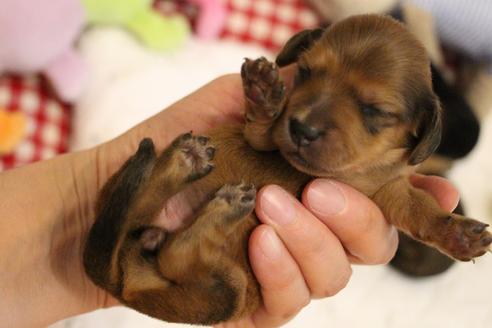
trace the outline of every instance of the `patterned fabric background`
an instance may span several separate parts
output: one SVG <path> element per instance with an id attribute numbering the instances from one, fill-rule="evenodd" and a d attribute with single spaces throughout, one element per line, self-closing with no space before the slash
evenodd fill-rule
<path id="1" fill-rule="evenodd" d="M 23 140 L 17 146 L 13 152 L 0 157 L 0 171 L 40 160 L 50 158 L 60 153 L 67 151 L 68 147 L 68 140 L 70 128 L 70 111 L 69 106 L 61 103 L 52 96 L 45 80 L 36 75 L 24 76 L 4 75 L 0 77 L 0 108 L 7 110 L 7 112 L 22 112 L 25 116 L 27 120 L 27 125 Z"/>

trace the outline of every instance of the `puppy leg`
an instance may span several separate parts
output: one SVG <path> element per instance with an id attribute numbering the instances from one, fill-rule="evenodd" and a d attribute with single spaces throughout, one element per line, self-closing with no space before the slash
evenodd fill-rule
<path id="1" fill-rule="evenodd" d="M 436 248 L 445 254 L 458 260 L 467 261 L 484 254 L 492 242 L 492 236 L 486 229 L 488 225 L 478 221 L 457 214 L 453 214 L 443 211 L 432 196 L 423 191 L 413 187 L 406 178 L 401 178 L 386 185 L 373 196 L 374 201 L 379 205 L 388 220 L 398 228 L 412 237 L 429 245 Z"/>
<path id="2" fill-rule="evenodd" d="M 147 248 L 154 248 L 161 243 L 164 238 L 164 231 L 157 227 L 152 227 L 152 222 L 157 216 L 166 200 L 175 194 L 189 182 L 199 178 L 209 173 L 213 167 L 210 162 L 214 154 L 214 148 L 208 144 L 208 139 L 204 137 L 195 137 L 188 133 L 180 136 L 157 158 L 153 144 L 150 139 L 143 139 L 136 154 L 129 159 L 118 172 L 111 177 L 101 191 L 96 208 L 96 220 L 89 233 L 84 252 L 84 266 L 87 273 L 95 283 L 117 296 L 120 291 L 120 268 L 119 263 L 121 256 L 120 250 L 126 238 L 142 238 Z"/>
<path id="3" fill-rule="evenodd" d="M 262 57 L 255 60 L 246 59 L 241 68 L 241 73 L 246 101 L 246 114 L 245 112 L 246 123 L 244 133 L 245 138 L 254 149 L 261 151 L 268 151 L 276 149 L 271 136 L 271 128 L 275 121 L 282 111 L 287 98 L 284 84 L 280 78 L 278 66 Z"/>
<path id="4" fill-rule="evenodd" d="M 251 306 L 251 302 L 258 304 L 259 300 L 249 300 L 246 305 L 246 294 L 248 286 L 247 274 L 234 257 L 228 254 L 228 240 L 241 238 L 234 235 L 237 229 L 254 208 L 256 190 L 251 186 L 241 184 L 235 186 L 227 185 L 220 189 L 212 200 L 202 209 L 194 223 L 188 228 L 169 235 L 157 250 L 151 250 L 156 256 L 149 255 L 147 247 L 142 240 L 129 240 L 124 249 L 123 282 L 122 299 L 125 303 L 144 313 L 167 321 L 206 324 L 212 324 L 236 318 L 244 313 L 244 308 Z"/>
<path id="5" fill-rule="evenodd" d="M 177 137 L 173 142 L 156 160 L 150 175 L 144 184 L 140 188 L 139 193 L 129 213 L 129 217 L 136 218 L 128 221 L 129 225 L 128 229 L 133 230 L 138 230 L 152 223 L 156 218 L 157 213 L 161 211 L 163 206 L 166 201 L 184 188 L 187 184 L 196 180 L 210 173 L 213 168 L 212 160 L 215 154 L 215 150 L 214 146 L 210 145 L 208 138 L 203 136 L 193 136 L 190 132 Z"/>

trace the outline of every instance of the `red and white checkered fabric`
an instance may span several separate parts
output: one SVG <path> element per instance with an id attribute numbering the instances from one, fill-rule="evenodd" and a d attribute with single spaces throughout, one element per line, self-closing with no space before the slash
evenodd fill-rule
<path id="1" fill-rule="evenodd" d="M 11 153 L 0 156 L 0 171 L 41 160 L 50 158 L 67 150 L 70 124 L 70 113 L 69 106 L 62 104 L 57 100 L 51 96 L 46 83 L 43 79 L 35 75 L 22 77 L 9 75 L 0 75 L 0 107 L 10 112 L 20 112 L 24 113 L 27 119 L 27 130 L 24 138 Z"/>
<path id="2" fill-rule="evenodd" d="M 281 48 L 286 41 L 295 33 L 302 30 L 319 26 L 320 20 L 315 11 L 307 5 L 305 0 L 222 0 L 228 11 L 226 22 L 221 38 L 234 40 L 246 43 L 251 43 L 262 46 L 272 51 L 276 51 Z M 193 25 L 199 12 L 199 8 L 191 2 L 186 0 L 155 0 L 155 9 L 165 15 L 167 15 L 178 12 L 186 16 Z"/>
<path id="3" fill-rule="evenodd" d="M 319 26 L 321 20 L 312 9 L 302 0 L 224 0 L 229 12 L 224 30 L 222 34 L 222 38 L 237 40 L 244 42 L 260 45 L 270 50 L 275 51 L 279 50 L 292 35 L 302 30 Z"/>

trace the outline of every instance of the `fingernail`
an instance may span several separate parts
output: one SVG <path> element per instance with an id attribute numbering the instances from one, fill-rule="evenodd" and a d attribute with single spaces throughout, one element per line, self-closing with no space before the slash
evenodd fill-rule
<path id="1" fill-rule="evenodd" d="M 272 228 L 267 228 L 260 237 L 259 242 L 259 246 L 261 250 L 265 257 L 271 260 L 277 260 L 281 255 L 282 250 L 281 248 L 282 246 L 280 241 L 276 234 Z"/>
<path id="2" fill-rule="evenodd" d="M 317 179 L 311 183 L 307 192 L 307 202 L 309 207 L 314 211 L 323 216 L 327 216 L 340 214 L 346 208 L 346 200 L 344 195 L 340 188 L 332 181 L 325 179 Z"/>
<path id="3" fill-rule="evenodd" d="M 293 203 L 292 196 L 280 187 L 275 185 L 267 187 L 262 194 L 260 202 L 261 202 L 262 209 L 269 219 L 280 225 L 286 225 L 290 224 L 295 220 L 296 216 L 295 209 Z"/>

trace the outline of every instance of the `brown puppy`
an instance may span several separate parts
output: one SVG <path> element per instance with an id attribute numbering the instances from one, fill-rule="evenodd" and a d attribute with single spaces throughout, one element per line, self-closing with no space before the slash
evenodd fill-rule
<path id="1" fill-rule="evenodd" d="M 236 319 L 254 311 L 261 301 L 259 289 L 248 262 L 247 244 L 250 232 L 259 223 L 254 215 L 255 187 L 275 183 L 298 196 L 311 177 L 328 177 L 348 183 L 373 199 L 380 207 L 389 221 L 402 231 L 456 259 L 467 261 L 485 253 L 492 241 L 484 223 L 442 211 L 431 196 L 409 185 L 408 175 L 437 148 L 440 140 L 440 106 L 432 89 L 429 63 L 425 51 L 404 27 L 390 18 L 371 15 L 352 17 L 325 30 L 305 31 L 292 38 L 277 59 L 279 66 L 297 62 L 298 72 L 292 91 L 288 92 L 280 79 L 277 66 L 262 59 L 245 61 L 241 70 L 247 103 L 245 125 L 221 127 L 210 131 L 207 138 L 184 134 L 157 157 L 151 140 L 143 139 L 138 150 L 103 188 L 97 208 L 97 219 L 88 237 L 84 257 L 85 269 L 94 282 L 134 309 L 166 321 L 209 324 Z M 167 231 L 154 225 L 165 203 L 182 194 L 198 199 L 199 205 L 184 225 L 173 231 Z"/>

